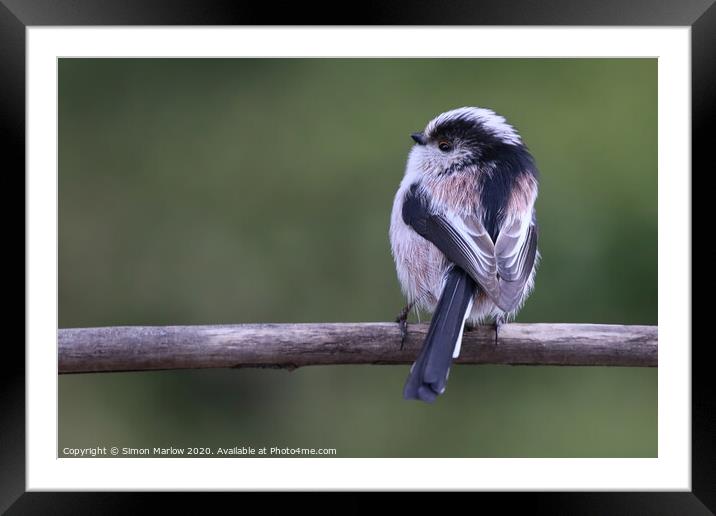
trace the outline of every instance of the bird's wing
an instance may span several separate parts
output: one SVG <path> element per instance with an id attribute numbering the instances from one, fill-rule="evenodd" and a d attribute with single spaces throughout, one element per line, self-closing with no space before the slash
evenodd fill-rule
<path id="1" fill-rule="evenodd" d="M 522 297 L 525 286 L 533 270 L 537 254 L 538 227 L 531 209 L 527 212 L 521 214 L 502 226 L 495 244 L 495 251 L 499 281 L 499 300 L 495 303 L 506 312 L 514 310 Z"/>
<path id="2" fill-rule="evenodd" d="M 453 214 L 437 213 L 431 211 L 429 201 L 416 185 L 412 185 L 404 200 L 402 215 L 405 222 L 419 234 L 434 244 L 449 260 L 465 270 L 499 308 L 506 312 L 512 311 L 517 307 L 531 273 L 536 258 L 537 228 L 530 207 L 529 214 L 521 214 L 502 226 L 497 239 L 494 243 L 481 221 L 475 217 L 464 218 Z"/>
<path id="3" fill-rule="evenodd" d="M 493 241 L 480 221 L 475 219 L 465 220 L 455 215 L 432 213 L 427 197 L 419 189 L 417 185 L 413 185 L 407 193 L 403 203 L 402 212 L 403 220 L 419 234 L 434 244 L 449 260 L 457 265 L 470 275 L 496 304 L 501 299 L 498 276 L 498 268 Z"/>

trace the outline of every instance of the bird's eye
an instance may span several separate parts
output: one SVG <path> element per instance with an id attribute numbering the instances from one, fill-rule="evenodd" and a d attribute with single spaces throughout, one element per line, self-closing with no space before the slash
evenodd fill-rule
<path id="1" fill-rule="evenodd" d="M 449 142 L 445 141 L 441 141 L 438 143 L 438 147 L 442 152 L 446 152 L 450 151 L 452 147 L 451 146 Z"/>

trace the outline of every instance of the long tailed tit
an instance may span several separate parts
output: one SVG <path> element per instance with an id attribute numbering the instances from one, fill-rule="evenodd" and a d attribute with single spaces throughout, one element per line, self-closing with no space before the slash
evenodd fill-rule
<path id="1" fill-rule="evenodd" d="M 498 326 L 515 316 L 532 289 L 539 255 L 537 248 L 538 231 L 534 205 L 538 192 L 538 173 L 534 160 L 515 129 L 501 116 L 488 109 L 465 107 L 443 113 L 429 122 L 423 131 L 410 135 L 416 144 L 411 150 L 404 177 L 395 197 L 390 224 L 390 240 L 399 280 L 409 303 L 398 318 L 404 337 L 407 331 L 407 314 L 413 305 L 433 313 L 428 333 L 419 356 L 412 366 L 404 388 L 404 398 L 431 402 L 444 392 L 452 360 L 458 358 L 465 324 L 473 325 L 492 319 L 497 333 Z"/>

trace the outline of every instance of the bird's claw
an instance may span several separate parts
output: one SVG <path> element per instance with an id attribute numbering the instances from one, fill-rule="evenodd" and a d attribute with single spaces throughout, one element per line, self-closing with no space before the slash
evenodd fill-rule
<path id="1" fill-rule="evenodd" d="M 495 318 L 494 324 L 495 332 L 495 336 L 494 345 L 497 346 L 498 344 L 499 334 L 499 330 L 501 326 L 505 323 L 506 319 L 504 316 L 499 316 Z"/>
<path id="2" fill-rule="evenodd" d="M 399 324 L 399 327 L 401 335 L 401 342 L 400 349 L 402 350 L 406 341 L 408 333 L 408 322 L 407 324 L 408 315 L 414 304 L 415 303 L 409 303 L 403 308 L 394 321 Z"/>
<path id="3" fill-rule="evenodd" d="M 407 317 L 406 319 L 397 321 L 399 324 L 400 331 L 401 335 L 401 340 L 400 349 L 402 350 L 406 341 L 408 332 L 407 327 Z"/>

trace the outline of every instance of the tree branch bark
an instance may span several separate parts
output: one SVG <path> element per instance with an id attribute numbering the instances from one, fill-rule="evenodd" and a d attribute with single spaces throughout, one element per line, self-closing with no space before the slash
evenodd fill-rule
<path id="1" fill-rule="evenodd" d="M 428 324 L 410 324 L 408 337 L 401 351 L 399 326 L 394 323 L 317 323 L 313 324 L 251 324 L 204 326 L 118 327 L 63 329 L 58 330 L 59 356 L 59 373 L 69 373 L 235 367 L 258 367 L 293 368 L 311 365 L 357 364 L 408 364 L 414 361 L 427 332 Z M 657 326 L 640 326 L 577 324 L 507 324 L 500 327 L 498 341 L 493 326 L 481 326 L 465 332 L 460 356 L 456 362 L 463 364 L 488 364 L 590 366 L 624 366 L 657 367 L 658 330 Z"/>

